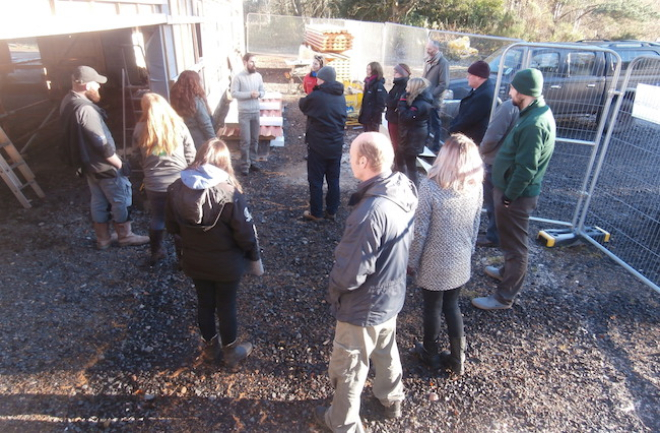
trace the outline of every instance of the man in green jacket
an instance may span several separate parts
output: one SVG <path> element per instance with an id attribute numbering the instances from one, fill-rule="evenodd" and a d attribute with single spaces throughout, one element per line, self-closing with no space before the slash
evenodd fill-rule
<path id="1" fill-rule="evenodd" d="M 494 197 L 497 228 L 500 234 L 500 247 L 504 254 L 504 266 L 487 266 L 485 270 L 486 274 L 499 281 L 497 288 L 491 296 L 474 298 L 471 302 L 475 307 L 486 310 L 509 309 L 522 287 L 527 270 L 528 254 L 528 238 L 529 216 L 536 207 L 543 178 L 554 150 L 556 130 L 553 114 L 542 97 L 543 77 L 538 69 L 526 69 L 518 72 L 512 81 L 509 93 L 512 101 L 520 110 L 520 116 L 518 122 L 507 136 L 500 149 L 493 164 L 492 179 L 495 188 L 493 192 Z"/>

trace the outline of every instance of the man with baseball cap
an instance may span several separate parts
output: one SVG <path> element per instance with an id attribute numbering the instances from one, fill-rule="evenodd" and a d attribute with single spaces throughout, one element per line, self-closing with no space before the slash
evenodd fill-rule
<path id="1" fill-rule="evenodd" d="M 95 104 L 101 100 L 99 91 L 100 85 L 107 82 L 107 78 L 88 66 L 78 66 L 72 72 L 72 89 L 64 98 L 60 106 L 60 117 L 64 130 L 64 158 L 66 163 L 80 169 L 87 181 L 91 194 L 91 214 L 96 235 L 96 247 L 101 250 L 109 247 L 113 241 L 117 240 L 120 246 L 141 245 L 149 242 L 149 237 L 135 235 L 131 230 L 130 209 L 132 202 L 132 187 L 122 161 L 117 155 L 114 140 L 106 123 L 107 115 L 105 111 Z M 114 221 L 114 226 L 117 234 L 110 235 L 110 221 Z"/>
<path id="2" fill-rule="evenodd" d="M 494 88 L 490 78 L 490 68 L 487 62 L 480 60 L 471 64 L 467 71 L 467 81 L 472 90 L 461 100 L 458 113 L 451 123 L 449 130 L 450 133 L 461 133 L 473 140 L 475 144 L 479 145 L 487 129 L 491 111 L 494 93 Z"/>
<path id="3" fill-rule="evenodd" d="M 541 188 L 543 178 L 554 150 L 556 131 L 555 121 L 552 113 L 542 97 L 543 77 L 539 69 L 526 69 L 518 72 L 512 80 L 509 94 L 513 103 L 520 109 L 519 120 L 504 140 L 493 163 L 492 180 L 495 188 L 493 192 L 497 228 L 500 236 L 500 247 L 504 254 L 504 263 L 501 267 L 487 266 L 485 270 L 486 274 L 498 281 L 497 289 L 490 296 L 474 298 L 471 302 L 475 307 L 486 310 L 509 309 L 522 287 L 527 270 L 528 254 L 528 236 L 529 216 L 536 207 Z"/>

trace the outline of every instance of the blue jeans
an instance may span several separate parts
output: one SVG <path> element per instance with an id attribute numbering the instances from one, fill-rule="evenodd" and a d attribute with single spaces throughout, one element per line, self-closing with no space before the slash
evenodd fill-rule
<path id="1" fill-rule="evenodd" d="M 483 203 L 485 208 L 486 208 L 488 220 L 486 233 L 486 237 L 489 241 L 499 245 L 499 235 L 497 229 L 495 213 L 495 208 L 493 196 L 493 192 L 494 186 L 492 182 L 492 165 L 484 164 L 485 174 L 483 186 Z"/>
<path id="2" fill-rule="evenodd" d="M 91 195 L 91 200 L 90 204 L 92 220 L 96 223 L 106 223 L 112 221 L 119 223 L 123 223 L 129 220 L 130 215 L 129 208 L 132 204 L 132 185 L 127 177 L 120 175 L 114 178 L 97 179 L 91 175 L 86 176 Z"/>
<path id="3" fill-rule="evenodd" d="M 340 191 L 339 180 L 341 168 L 341 157 L 333 158 L 326 158 L 312 149 L 308 149 L 309 154 L 307 162 L 308 174 L 308 179 L 310 190 L 310 211 L 312 215 L 319 218 L 323 216 L 323 188 L 324 178 L 327 183 L 328 189 L 326 199 L 326 210 L 329 215 L 336 215 L 340 201 Z"/>
<path id="4" fill-rule="evenodd" d="M 444 316 L 448 335 L 450 339 L 457 338 L 462 338 L 464 335 L 464 325 L 458 302 L 461 286 L 455 289 L 444 291 L 431 291 L 422 288 L 423 300 L 423 326 L 424 332 L 423 343 L 425 350 L 429 353 L 437 353 L 438 340 L 442 326 L 441 319 L 441 312 Z"/>
<path id="5" fill-rule="evenodd" d="M 228 282 L 219 282 L 197 279 L 193 279 L 198 297 L 198 324 L 201 334 L 205 341 L 209 341 L 217 334 L 219 334 L 223 347 L 236 341 L 237 333 L 237 322 L 236 301 L 240 280 Z M 216 312 L 219 323 L 219 333 L 216 329 Z"/>
<path id="6" fill-rule="evenodd" d="M 240 149 L 241 155 L 239 168 L 242 173 L 247 174 L 253 161 L 256 160 L 258 153 L 258 145 L 260 130 L 260 113 L 239 113 L 238 115 L 240 132 Z"/>
<path id="7" fill-rule="evenodd" d="M 165 210 L 167 198 L 167 192 L 161 192 L 146 190 L 147 198 L 150 204 L 150 230 L 165 230 Z"/>

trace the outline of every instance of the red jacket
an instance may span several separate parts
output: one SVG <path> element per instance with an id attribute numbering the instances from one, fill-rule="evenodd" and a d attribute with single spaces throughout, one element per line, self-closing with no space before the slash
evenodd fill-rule
<path id="1" fill-rule="evenodd" d="M 314 88 L 317 84 L 317 80 L 316 76 L 312 76 L 310 71 L 303 79 L 303 85 L 304 91 L 306 94 L 310 94 L 313 90 Z"/>

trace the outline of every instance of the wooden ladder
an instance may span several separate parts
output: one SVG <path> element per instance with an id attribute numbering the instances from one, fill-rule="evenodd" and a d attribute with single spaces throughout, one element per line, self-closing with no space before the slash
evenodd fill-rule
<path id="1" fill-rule="evenodd" d="M 22 191 L 27 185 L 32 188 L 39 198 L 44 198 L 45 194 L 35 180 L 35 176 L 17 150 L 3 129 L 0 126 L 0 174 L 4 180 L 21 204 L 26 208 L 31 208 L 30 200 L 26 198 Z M 22 181 L 13 170 L 18 170 L 26 181 Z"/>

